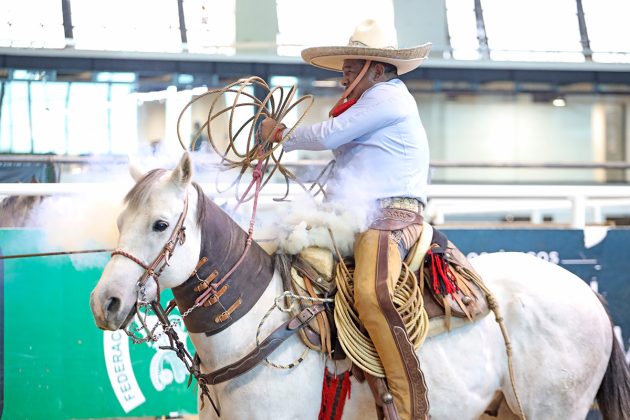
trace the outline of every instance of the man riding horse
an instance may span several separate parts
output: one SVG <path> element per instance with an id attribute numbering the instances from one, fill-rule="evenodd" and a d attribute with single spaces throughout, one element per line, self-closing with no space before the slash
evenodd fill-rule
<path id="1" fill-rule="evenodd" d="M 402 321 L 392 302 L 392 288 L 400 274 L 402 262 L 411 247 L 421 234 L 428 179 L 429 151 L 426 135 L 420 119 L 416 102 L 399 76 L 418 67 L 428 55 L 431 44 L 404 49 L 398 49 L 395 29 L 368 19 L 357 26 L 347 46 L 308 48 L 302 51 L 303 60 L 315 66 L 342 72 L 341 84 L 345 87 L 344 93 L 330 113 L 330 119 L 310 126 L 298 127 L 283 143 L 284 150 L 333 150 L 336 160 L 334 174 L 329 184 L 328 197 L 332 200 L 340 198 L 348 188 L 360 192 L 378 210 L 370 228 L 357 236 L 355 244 L 354 299 L 360 318 L 375 345 L 385 370 L 397 414 L 402 419 L 426 418 L 428 407 L 425 381 L 417 358 Z M 261 133 L 263 138 L 278 142 L 287 134 L 285 125 L 269 118 L 262 122 Z"/>

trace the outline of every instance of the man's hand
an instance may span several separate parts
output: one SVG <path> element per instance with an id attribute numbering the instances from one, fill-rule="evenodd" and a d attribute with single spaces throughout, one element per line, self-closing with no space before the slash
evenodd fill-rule
<path id="1" fill-rule="evenodd" d="M 273 143 L 278 142 L 282 139 L 281 132 L 287 127 L 281 123 L 280 124 L 275 120 L 271 118 L 267 118 L 262 121 L 260 128 L 261 132 L 261 136 L 263 140 L 269 139 L 269 141 Z"/>

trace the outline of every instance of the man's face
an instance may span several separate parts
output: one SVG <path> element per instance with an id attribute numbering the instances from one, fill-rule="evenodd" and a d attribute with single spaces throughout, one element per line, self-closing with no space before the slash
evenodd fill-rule
<path id="1" fill-rule="evenodd" d="M 354 59 L 345 59 L 343 65 L 343 74 L 340 84 L 346 88 L 356 79 L 365 62 L 364 60 Z M 371 69 L 368 69 L 368 71 L 361 81 L 356 86 L 348 97 L 348 99 L 358 99 L 365 90 L 372 86 L 369 75 Z"/>

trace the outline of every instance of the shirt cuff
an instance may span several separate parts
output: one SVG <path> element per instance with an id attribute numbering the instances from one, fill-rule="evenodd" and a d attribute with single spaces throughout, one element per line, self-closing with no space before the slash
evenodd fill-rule
<path id="1" fill-rule="evenodd" d="M 284 150 L 287 151 L 292 151 L 297 149 L 297 145 L 298 141 L 296 136 L 293 132 L 282 144 Z M 288 128 L 283 131 L 282 135 L 284 137 Z"/>

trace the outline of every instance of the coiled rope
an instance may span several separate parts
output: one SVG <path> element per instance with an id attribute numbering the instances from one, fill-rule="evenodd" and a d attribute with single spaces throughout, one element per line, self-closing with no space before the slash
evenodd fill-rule
<path id="1" fill-rule="evenodd" d="M 341 259 L 337 265 L 335 279 L 338 289 L 335 298 L 335 305 L 334 314 L 340 342 L 347 356 L 361 369 L 376 377 L 385 377 L 385 372 L 377 352 L 369 336 L 363 328 L 354 305 L 353 267 Z M 416 277 L 403 261 L 401 272 L 394 288 L 392 300 L 405 325 L 409 338 L 415 349 L 419 348 L 427 337 L 429 326 L 429 321 L 427 313 L 424 307 L 423 298 Z"/>
<path id="2" fill-rule="evenodd" d="M 205 122 L 193 135 L 193 143 L 205 132 L 213 150 L 220 158 L 219 168 L 223 171 L 238 169 L 238 175 L 223 191 L 219 186 L 219 173 L 216 182 L 217 192 L 222 193 L 234 187 L 238 204 L 251 200 L 255 193 L 249 193 L 250 185 L 242 195 L 239 190 L 242 179 L 248 170 L 255 171 L 258 165 L 263 175 L 261 188 L 263 188 L 276 173 L 284 178 L 286 189 L 283 197 L 273 199 L 277 201 L 285 200 L 289 193 L 290 180 L 295 182 L 314 196 L 323 191 L 323 187 L 330 173 L 330 165 L 326 166 L 310 187 L 306 187 L 290 170 L 280 163 L 284 152 L 280 146 L 303 120 L 313 104 L 313 95 L 306 95 L 294 100 L 297 89 L 294 85 L 286 93 L 283 87 L 270 88 L 264 80 L 258 77 L 249 77 L 230 84 L 223 88 L 210 90 L 194 98 L 185 105 L 177 119 L 177 134 L 179 142 L 183 149 L 187 149 L 180 130 L 184 114 L 194 103 L 204 98 L 214 95 Z M 269 116 L 278 122 L 277 128 L 288 114 L 302 104 L 306 104 L 295 124 L 286 131 L 281 141 L 273 144 L 271 137 L 263 139 L 257 131 L 260 122 Z M 222 149 L 212 127 L 216 119 L 228 112 L 228 144 Z M 235 111 L 243 107 L 253 107 L 254 115 L 238 126 L 235 122 Z M 252 87 L 262 89 L 266 96 L 261 100 L 246 90 Z M 233 95 L 232 104 L 222 108 L 220 104 L 229 103 L 228 94 Z M 245 141 L 240 140 L 246 135 Z"/>

